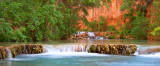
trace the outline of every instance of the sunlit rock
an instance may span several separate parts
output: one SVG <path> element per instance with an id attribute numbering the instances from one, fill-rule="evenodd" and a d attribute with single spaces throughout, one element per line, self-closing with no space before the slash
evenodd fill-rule
<path id="1" fill-rule="evenodd" d="M 136 45 L 131 45 L 133 44 L 129 45 L 126 45 L 122 44 L 124 45 L 120 44 L 93 44 L 93 46 L 92 44 L 88 50 L 88 52 L 95 53 L 109 54 L 113 54 L 117 55 L 121 54 L 119 55 L 129 55 L 134 54 L 137 49 Z"/>

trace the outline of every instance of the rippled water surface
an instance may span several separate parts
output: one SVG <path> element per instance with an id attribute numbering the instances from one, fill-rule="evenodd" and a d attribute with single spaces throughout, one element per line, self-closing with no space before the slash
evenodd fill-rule
<path id="1" fill-rule="evenodd" d="M 19 55 L 15 58 L 6 59 L 4 60 L 0 60 L 0 66 L 160 66 L 160 53 L 149 54 L 145 55 L 137 55 L 137 54 L 130 56 L 118 55 L 100 54 L 95 53 L 81 52 L 71 52 L 69 51 L 65 52 L 61 52 L 57 50 L 60 48 L 55 48 L 55 46 L 63 46 L 61 47 L 68 45 L 66 46 L 81 44 L 136 44 L 137 46 L 144 47 L 160 46 L 160 42 L 154 41 L 156 42 L 151 41 L 141 40 L 76 40 L 66 40 L 64 41 L 57 41 L 47 42 L 29 43 L 18 43 L 6 42 L 0 43 L 1 46 L 8 46 L 14 44 L 42 44 L 51 46 L 49 47 L 48 48 L 48 52 L 39 54 L 27 54 Z"/>

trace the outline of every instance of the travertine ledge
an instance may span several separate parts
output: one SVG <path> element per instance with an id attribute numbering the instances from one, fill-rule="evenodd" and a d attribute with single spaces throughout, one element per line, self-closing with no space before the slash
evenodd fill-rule
<path id="1" fill-rule="evenodd" d="M 12 58 L 13 58 L 20 54 L 38 54 L 44 52 L 44 50 L 43 45 L 37 44 L 23 44 L 25 45 L 22 44 L 20 45 L 12 45 L 8 47 L 6 47 L 0 46 L 0 59 L 5 59 L 9 56 L 9 52 L 11 54 Z"/>
<path id="2" fill-rule="evenodd" d="M 137 49 L 136 45 L 132 44 L 126 44 L 128 45 L 122 44 L 93 44 L 93 46 L 92 44 L 88 50 L 88 52 L 92 53 L 96 53 L 107 54 L 122 55 L 129 55 L 134 54 Z"/>

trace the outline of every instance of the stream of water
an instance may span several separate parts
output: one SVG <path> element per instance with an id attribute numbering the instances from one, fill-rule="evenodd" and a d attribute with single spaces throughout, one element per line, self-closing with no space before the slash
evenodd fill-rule
<path id="1" fill-rule="evenodd" d="M 160 54 L 159 52 L 147 54 L 140 54 L 140 51 L 137 50 L 134 54 L 134 55 L 129 56 L 121 55 L 116 55 L 102 54 L 92 53 L 88 53 L 87 50 L 89 46 L 89 45 L 86 44 L 136 44 L 139 50 L 140 49 L 153 47 L 157 46 L 156 47 L 160 46 L 160 42 L 154 42 L 142 40 L 69 40 L 65 41 L 59 41 L 45 42 L 41 42 L 41 44 L 44 44 L 45 53 L 37 54 L 24 54 L 16 56 L 16 58 L 13 58 L 9 57 L 9 58 L 4 60 L 0 60 L 0 66 L 118 66 L 116 65 L 121 66 L 160 66 Z M 6 43 L 2 42 L 4 43 L 0 43 L 0 45 L 5 46 L 7 46 L 13 44 L 31 44 L 29 43 Z M 36 43 L 34 44 L 38 44 L 40 43 Z M 9 51 L 8 49 L 7 51 Z M 10 56 L 9 54 L 8 56 Z"/>

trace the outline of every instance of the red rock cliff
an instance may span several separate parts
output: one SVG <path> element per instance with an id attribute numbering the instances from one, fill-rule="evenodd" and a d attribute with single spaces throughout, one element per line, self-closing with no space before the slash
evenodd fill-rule
<path id="1" fill-rule="evenodd" d="M 96 20 L 99 21 L 99 17 L 102 16 L 105 18 L 108 25 L 109 27 L 109 25 L 113 25 L 116 26 L 117 22 L 121 22 L 119 23 L 124 24 L 123 17 L 124 11 L 120 11 L 120 8 L 123 2 L 122 0 L 110 0 L 113 1 L 107 4 L 109 5 L 106 5 L 110 8 L 108 8 L 104 5 L 98 8 L 94 8 L 88 9 L 87 10 L 89 14 L 86 18 L 87 18 L 89 22 L 92 21 Z M 84 22 L 80 22 L 79 27 L 80 25 L 80 29 L 85 29 L 86 26 L 82 23 Z M 80 13 L 80 15 L 82 14 L 84 13 Z"/>

